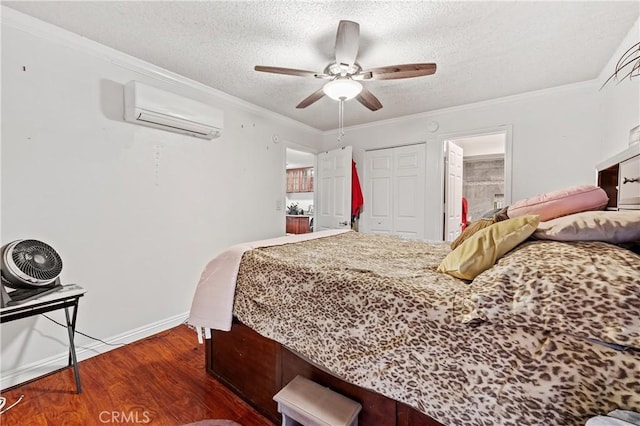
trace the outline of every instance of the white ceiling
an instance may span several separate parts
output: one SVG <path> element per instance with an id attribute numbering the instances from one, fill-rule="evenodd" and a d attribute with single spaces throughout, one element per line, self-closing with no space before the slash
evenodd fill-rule
<path id="1" fill-rule="evenodd" d="M 286 151 L 286 168 L 289 169 L 307 167 L 313 167 L 314 165 L 315 155 L 311 153 L 287 148 Z"/>
<path id="2" fill-rule="evenodd" d="M 452 141 L 463 149 L 464 158 L 478 156 L 484 156 L 501 154 L 505 153 L 505 133 L 498 133 L 496 134 L 491 134 L 461 138 Z"/>
<path id="3" fill-rule="evenodd" d="M 242 1 L 160 2 L 150 1 L 22 2 L 2 1 L 5 5 L 235 96 L 322 130 L 337 128 L 338 103 L 326 97 L 302 110 L 294 108 L 300 101 L 323 85 L 324 80 L 254 72 L 254 64 L 320 71 L 332 61 L 337 25 L 342 18 L 360 23 L 360 47 L 358 62 L 365 68 L 416 62 L 437 62 L 436 75 L 411 79 L 363 82 L 385 106 L 373 113 L 355 101 L 347 102 L 345 109 L 345 126 L 355 125 L 567 84 L 596 78 L 640 14 L 640 1 L 616 2 L 426 2 Z"/>

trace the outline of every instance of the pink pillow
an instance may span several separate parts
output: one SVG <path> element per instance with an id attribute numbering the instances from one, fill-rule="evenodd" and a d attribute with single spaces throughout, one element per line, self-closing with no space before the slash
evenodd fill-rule
<path id="1" fill-rule="evenodd" d="M 555 218 L 585 211 L 600 210 L 604 209 L 608 203 L 608 197 L 605 191 L 601 188 L 591 185 L 580 185 L 539 195 L 526 199 L 517 202 L 508 207 L 507 215 L 511 218 L 519 216 L 532 214 L 539 215 L 541 222 L 550 220 Z"/>

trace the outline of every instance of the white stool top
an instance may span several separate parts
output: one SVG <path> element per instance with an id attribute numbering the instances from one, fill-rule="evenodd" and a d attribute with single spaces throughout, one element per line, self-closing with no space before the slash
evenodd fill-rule
<path id="1" fill-rule="evenodd" d="M 585 426 L 634 426 L 634 424 L 625 421 L 617 418 L 606 416 L 597 416 L 591 418 L 587 420 Z"/>
<path id="2" fill-rule="evenodd" d="M 272 398 L 279 403 L 297 410 L 313 420 L 319 424 L 334 425 L 351 425 L 362 408 L 360 404 L 346 397 L 301 376 L 297 376 L 279 392 Z"/>

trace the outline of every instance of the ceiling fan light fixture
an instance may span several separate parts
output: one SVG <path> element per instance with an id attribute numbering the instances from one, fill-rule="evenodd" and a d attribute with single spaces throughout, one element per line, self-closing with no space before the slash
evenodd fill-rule
<path id="1" fill-rule="evenodd" d="M 323 88 L 324 93 L 329 97 L 335 100 L 349 100 L 355 98 L 362 90 L 362 86 L 359 82 L 346 78 L 337 78 L 325 84 Z"/>

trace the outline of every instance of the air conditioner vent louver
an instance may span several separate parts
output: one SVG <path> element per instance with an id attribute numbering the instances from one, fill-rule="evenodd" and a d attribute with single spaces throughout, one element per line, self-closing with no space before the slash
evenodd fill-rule
<path id="1" fill-rule="evenodd" d="M 212 129 L 187 120 L 178 120 L 165 116 L 144 111 L 138 114 L 136 121 L 146 123 L 146 124 L 154 127 L 161 126 L 167 130 L 173 129 L 178 132 L 194 135 L 194 136 L 206 138 L 212 134 L 212 132 L 217 133 L 217 131 Z M 216 137 L 217 135 L 212 136 Z"/>
<path id="2" fill-rule="evenodd" d="M 136 120 L 140 121 L 153 124 L 158 124 L 157 121 L 148 120 L 141 112 Z M 167 127 L 170 127 L 177 130 L 182 131 L 190 131 L 182 127 L 174 126 L 167 124 L 163 124 Z M 207 133 L 191 131 L 191 132 L 196 133 L 203 136 L 207 134 Z"/>

